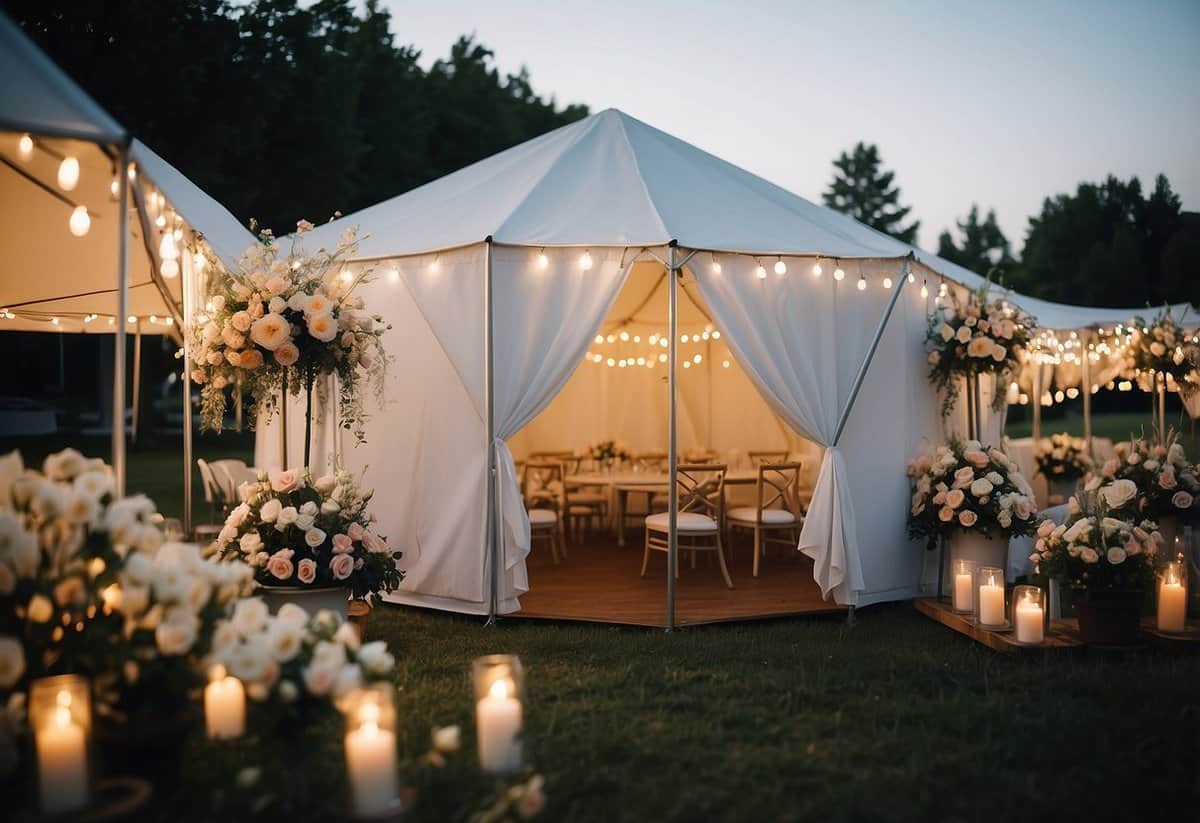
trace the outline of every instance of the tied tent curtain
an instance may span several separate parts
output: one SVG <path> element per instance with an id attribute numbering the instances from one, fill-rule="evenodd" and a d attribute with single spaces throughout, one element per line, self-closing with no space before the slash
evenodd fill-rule
<path id="1" fill-rule="evenodd" d="M 744 256 L 717 256 L 722 269 L 719 274 L 710 266 L 707 253 L 700 253 L 689 266 L 707 307 L 739 365 L 775 412 L 794 430 L 825 447 L 798 549 L 814 560 L 814 577 L 824 597 L 847 603 L 851 592 L 863 590 L 864 581 L 856 534 L 855 503 L 850 492 L 846 461 L 835 440 L 838 421 L 849 398 L 850 390 L 893 291 L 882 287 L 883 277 L 899 278 L 900 262 L 841 262 L 846 277 L 839 282 L 832 275 L 839 263 L 824 258 L 821 276 L 812 275 L 813 259 L 787 259 L 788 271 L 783 277 L 774 273 L 773 259 L 763 258 L 767 278 L 757 278 L 758 259 Z M 866 289 L 856 288 L 860 277 L 866 281 Z"/>

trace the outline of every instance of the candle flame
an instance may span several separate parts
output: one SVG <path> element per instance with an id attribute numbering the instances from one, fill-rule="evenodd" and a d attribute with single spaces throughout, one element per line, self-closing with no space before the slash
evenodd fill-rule
<path id="1" fill-rule="evenodd" d="M 208 675 L 210 682 L 218 682 L 224 680 L 227 675 L 225 667 L 220 664 L 215 664 L 208 670 Z"/>
<path id="2" fill-rule="evenodd" d="M 493 682 L 489 690 L 489 696 L 496 699 L 506 699 L 510 697 L 510 691 L 511 685 L 509 681 L 503 677 Z"/>

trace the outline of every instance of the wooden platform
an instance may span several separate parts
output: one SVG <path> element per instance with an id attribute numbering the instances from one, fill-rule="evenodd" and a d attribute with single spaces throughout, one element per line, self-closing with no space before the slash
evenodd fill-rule
<path id="1" fill-rule="evenodd" d="M 936 621 L 996 651 L 1025 653 L 1078 648 L 1085 645 L 1080 638 L 1077 619 L 1069 618 L 1050 620 L 1045 641 L 1042 645 L 1018 644 L 1012 631 L 995 631 L 978 626 L 969 615 L 961 615 L 955 612 L 948 601 L 939 601 L 933 598 L 920 598 L 913 601 L 918 611 Z M 1141 622 L 1142 640 L 1153 645 L 1174 649 L 1200 649 L 1200 626 L 1193 622 L 1188 623 L 1184 633 L 1178 634 L 1158 632 L 1154 617 L 1144 617 Z"/>
<path id="2" fill-rule="evenodd" d="M 568 545 L 569 556 L 555 567 L 544 544 L 536 543 L 527 562 L 531 590 L 521 597 L 522 610 L 511 617 L 588 621 L 659 627 L 667 626 L 666 601 L 667 597 L 666 554 L 658 551 L 652 555 L 646 577 L 641 579 L 642 532 L 633 530 L 624 549 L 607 539 Z M 820 591 L 812 577 L 812 561 L 796 552 L 772 546 L 756 580 L 751 573 L 752 546 L 740 538 L 726 555 L 735 589 L 726 589 L 712 553 L 699 553 L 695 570 L 686 551 L 682 556 L 677 591 L 677 625 L 686 625 L 807 614 L 845 614 L 845 608 L 821 599 Z"/>

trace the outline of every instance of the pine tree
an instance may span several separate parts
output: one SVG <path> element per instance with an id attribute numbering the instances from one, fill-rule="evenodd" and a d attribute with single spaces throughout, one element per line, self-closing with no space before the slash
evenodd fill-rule
<path id="1" fill-rule="evenodd" d="M 938 255 L 984 276 L 996 270 L 1002 272 L 1008 270 L 1014 262 L 1011 256 L 1009 241 L 997 224 L 994 210 L 989 210 L 984 220 L 980 223 L 977 205 L 973 204 L 965 220 L 955 221 L 962 240 L 958 245 L 949 231 L 944 231 L 939 238 Z"/>
<path id="2" fill-rule="evenodd" d="M 915 243 L 920 221 L 914 221 L 908 226 L 902 226 L 912 208 L 899 205 L 900 188 L 894 185 L 894 172 L 881 170 L 882 163 L 877 145 L 858 142 L 851 155 L 844 152 L 834 161 L 835 174 L 829 188 L 823 195 L 824 204 L 867 225 L 907 243 Z"/>

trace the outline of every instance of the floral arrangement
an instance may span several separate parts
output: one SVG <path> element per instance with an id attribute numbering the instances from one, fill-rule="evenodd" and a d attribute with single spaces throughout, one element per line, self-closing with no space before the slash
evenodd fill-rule
<path id="1" fill-rule="evenodd" d="M 949 536 L 956 529 L 972 529 L 988 535 L 1011 537 L 1032 534 L 1037 526 L 1036 509 L 1032 489 L 1017 467 L 1002 450 L 988 447 L 975 440 L 964 441 L 954 439 L 909 464 L 907 474 L 914 484 L 908 523 L 909 536 L 928 539 L 931 548 L 936 538 Z"/>
<path id="2" fill-rule="evenodd" d="M 364 684 L 391 680 L 396 662 L 383 640 L 363 644 L 357 629 L 332 611 L 322 610 L 313 616 L 295 604 L 284 604 L 273 617 L 260 597 L 239 600 L 230 617 L 217 624 L 207 662 L 210 666 L 219 665 L 243 682 L 250 698 L 259 703 L 273 701 L 300 709 L 317 706 L 334 707 L 338 699 Z"/>
<path id="3" fill-rule="evenodd" d="M 204 653 L 214 625 L 250 584 L 246 569 L 204 561 L 195 546 L 164 543 L 154 504 L 142 495 L 113 500 L 111 472 L 101 460 L 89 460 L 70 448 L 45 459 L 42 473 L 26 469 L 18 452 L 0 458 L 0 692 L 14 687 L 21 680 L 68 672 L 85 674 L 91 679 L 98 715 L 115 716 L 174 698 L 182 702 L 189 687 L 199 683 L 198 660 Z"/>
<path id="4" fill-rule="evenodd" d="M 1022 355 L 1028 344 L 1037 320 L 1003 300 L 988 301 L 986 282 L 979 290 L 970 292 L 966 303 L 962 305 L 952 289 L 945 303 L 934 310 L 930 316 L 926 342 L 931 382 L 944 393 L 943 413 L 948 413 L 958 396 L 959 386 L 957 378 L 990 373 L 996 374 L 998 385 L 1006 384 L 1020 368 Z M 997 409 L 1004 403 L 1004 392 L 997 392 L 994 401 Z"/>
<path id="5" fill-rule="evenodd" d="M 305 391 L 311 418 L 311 397 L 316 377 L 335 373 L 339 388 L 339 421 L 362 443 L 367 416 L 361 394 L 361 383 L 370 382 L 381 399 L 388 357 L 380 340 L 387 328 L 380 316 L 365 313 L 362 298 L 352 294 L 355 287 L 372 279 L 369 267 L 353 272 L 344 266 L 357 250 L 357 237 L 353 227 L 344 231 L 336 250 L 308 255 L 298 252 L 295 239 L 313 226 L 302 220 L 286 254 L 268 230 L 261 233 L 261 242 L 245 250 L 237 271 L 230 271 L 206 249 L 202 251 L 212 272 L 204 311 L 195 316 L 190 333 L 191 379 L 202 386 L 201 422 L 204 429 L 222 430 L 228 388 L 251 394 L 250 416 L 252 424 L 259 412 L 269 419 L 285 391 L 294 395 Z"/>
<path id="6" fill-rule="evenodd" d="M 1038 442 L 1035 452 L 1035 458 L 1039 471 L 1049 479 L 1072 481 L 1084 476 L 1092 470 L 1092 461 L 1086 450 L 1086 442 L 1081 438 L 1077 438 L 1065 433 L 1058 433 Z"/>
<path id="7" fill-rule="evenodd" d="M 1154 521 L 1129 519 L 1113 515 L 1106 503 L 1107 496 L 1102 493 L 1092 492 L 1085 495 L 1081 504 L 1078 498 L 1071 498 L 1072 517 L 1060 526 L 1047 519 L 1038 527 L 1034 553 L 1030 557 L 1037 573 L 1061 580 L 1075 590 L 1146 590 L 1154 579 L 1155 558 L 1164 540 Z"/>
<path id="8" fill-rule="evenodd" d="M 1130 519 L 1148 517 L 1156 519 L 1172 516 L 1184 516 L 1193 512 L 1200 497 L 1200 479 L 1196 466 L 1189 462 L 1176 434 L 1169 431 L 1164 443 L 1152 443 L 1143 438 L 1132 438 L 1115 446 L 1114 455 L 1101 466 L 1099 474 L 1090 478 L 1086 488 L 1101 493 L 1108 508 Z"/>
<path id="9" fill-rule="evenodd" d="M 1132 372 L 1131 376 L 1160 373 L 1166 375 L 1182 393 L 1189 394 L 1200 388 L 1200 384 L 1193 379 L 1200 364 L 1200 347 L 1192 342 L 1192 338 L 1174 319 L 1169 309 L 1165 309 L 1148 325 L 1141 317 L 1134 318 L 1127 345 L 1127 365 Z"/>
<path id="10" fill-rule="evenodd" d="M 391 550 L 384 537 L 376 534 L 366 508 L 373 493 L 362 489 L 354 476 L 343 470 L 313 479 L 307 469 L 261 473 L 257 482 L 243 486 L 244 501 L 231 511 L 215 543 L 221 559 L 242 561 L 254 570 L 255 579 L 262 585 L 316 587 L 347 586 L 354 598 L 368 599 L 381 592 L 391 592 L 399 586 L 404 574 L 395 565 L 403 553 Z"/>
<path id="11" fill-rule="evenodd" d="M 629 459 L 630 455 L 629 451 L 619 442 L 611 440 L 603 440 L 589 446 L 586 453 L 591 459 L 603 463 L 615 461 L 623 461 Z"/>

